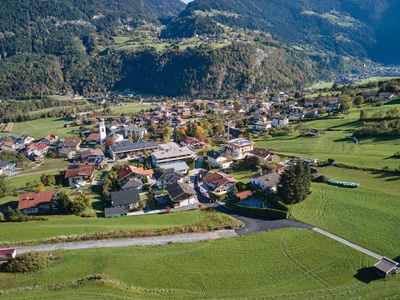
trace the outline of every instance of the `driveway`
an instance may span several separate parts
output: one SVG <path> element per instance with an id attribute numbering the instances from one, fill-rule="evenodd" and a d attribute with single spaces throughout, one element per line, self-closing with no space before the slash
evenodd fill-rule
<path id="1" fill-rule="evenodd" d="M 243 235 L 258 232 L 267 232 L 280 229 L 287 228 L 291 228 L 312 229 L 313 226 L 303 223 L 291 220 L 284 219 L 276 220 L 269 220 L 257 217 L 247 216 L 234 211 L 224 206 L 220 205 L 220 206 L 214 208 L 218 211 L 229 215 L 240 220 L 244 223 L 243 227 L 236 230 L 237 235 Z"/>

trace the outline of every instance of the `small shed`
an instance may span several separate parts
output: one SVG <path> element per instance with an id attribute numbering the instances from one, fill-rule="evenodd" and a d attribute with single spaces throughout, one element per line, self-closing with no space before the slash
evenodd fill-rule
<path id="1" fill-rule="evenodd" d="M 0 261 L 8 261 L 14 259 L 16 255 L 16 249 L 14 248 L 0 248 Z"/>
<path id="2" fill-rule="evenodd" d="M 385 257 L 383 257 L 379 262 L 374 265 L 375 268 L 378 274 L 386 278 L 391 275 L 393 275 L 400 272 L 400 264 L 395 261 Z"/>

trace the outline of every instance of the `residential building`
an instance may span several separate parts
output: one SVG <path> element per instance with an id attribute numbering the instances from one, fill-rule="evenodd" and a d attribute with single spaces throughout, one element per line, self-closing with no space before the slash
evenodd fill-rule
<path id="1" fill-rule="evenodd" d="M 43 159 L 45 155 L 49 151 L 50 147 L 49 145 L 42 143 L 32 143 L 32 144 L 28 146 L 25 152 L 27 157 L 32 160 L 34 160 Z"/>
<path id="2" fill-rule="evenodd" d="M 141 180 L 136 178 L 131 178 L 122 186 L 122 190 L 135 190 L 142 191 L 143 187 L 143 184 Z"/>
<path id="3" fill-rule="evenodd" d="M 271 192 L 275 192 L 277 191 L 277 187 L 279 183 L 280 178 L 280 174 L 276 172 L 271 172 L 263 175 L 259 175 L 251 178 L 251 183 L 254 187 L 259 188 L 264 191 Z"/>
<path id="4" fill-rule="evenodd" d="M 238 160 L 244 159 L 254 148 L 254 144 L 252 142 L 242 138 L 238 138 L 236 139 L 230 140 L 227 145 L 226 152 L 227 155 L 232 157 L 233 159 Z"/>
<path id="5" fill-rule="evenodd" d="M 79 138 L 77 137 L 73 137 L 71 138 L 67 138 L 63 140 L 60 144 L 60 148 L 71 148 L 75 150 L 75 151 L 79 151 L 80 150 L 80 146 L 82 142 L 83 141 Z"/>
<path id="6" fill-rule="evenodd" d="M 167 188 L 168 194 L 174 206 L 184 207 L 185 206 L 197 204 L 199 203 L 197 197 L 197 195 L 194 189 L 189 185 L 185 183 L 181 182 L 176 182 L 172 184 L 167 186 Z"/>
<path id="7" fill-rule="evenodd" d="M 134 189 L 132 190 L 126 190 L 114 192 L 111 193 L 111 207 L 104 209 L 105 217 L 116 217 L 125 216 L 131 212 L 140 209 L 140 192 Z"/>
<path id="8" fill-rule="evenodd" d="M 209 151 L 207 154 L 208 163 L 210 167 L 214 168 L 223 169 L 228 169 L 232 166 L 233 162 L 225 157 L 221 152 L 217 151 Z"/>
<path id="9" fill-rule="evenodd" d="M 0 161 L 0 176 L 9 176 L 15 171 L 16 165 L 15 163 L 7 161 Z"/>
<path id="10" fill-rule="evenodd" d="M 118 159 L 132 158 L 136 156 L 140 156 L 146 153 L 146 152 L 150 153 L 159 149 L 159 145 L 154 142 L 139 142 L 123 141 L 121 142 L 115 143 L 109 147 L 109 151 L 111 158 L 115 160 Z"/>
<path id="11" fill-rule="evenodd" d="M 54 208 L 54 202 L 56 195 L 56 191 L 52 190 L 48 191 L 45 191 L 37 193 L 31 192 L 20 194 L 19 198 L 18 208 L 24 215 L 49 213 L 53 212 Z"/>
<path id="12" fill-rule="evenodd" d="M 274 115 L 272 121 L 272 126 L 275 127 L 281 128 L 285 127 L 289 125 L 289 118 L 285 117 L 287 116 L 279 115 Z"/>
<path id="13" fill-rule="evenodd" d="M 130 166 L 128 165 L 118 171 L 117 176 L 120 181 L 121 182 L 125 182 L 132 178 L 134 178 L 142 180 L 144 179 L 148 181 L 153 174 L 153 169 L 147 170 L 142 167 Z"/>
<path id="14" fill-rule="evenodd" d="M 204 177 L 200 186 L 200 190 L 202 194 L 208 197 L 215 197 L 219 199 L 223 199 L 226 195 L 234 190 L 234 186 L 238 181 L 226 174 L 221 172 L 216 172 L 214 173 L 210 172 Z"/>
<path id="15" fill-rule="evenodd" d="M 272 122 L 268 121 L 260 121 L 255 124 L 254 129 L 258 131 L 265 131 L 272 128 Z"/>
<path id="16" fill-rule="evenodd" d="M 67 179 L 69 183 L 69 186 L 82 185 L 91 183 L 93 181 L 96 169 L 95 164 L 82 163 L 80 164 L 69 167 L 65 175 L 65 179 Z"/>
<path id="17" fill-rule="evenodd" d="M 171 169 L 183 175 L 188 173 L 190 169 L 190 168 L 186 162 L 184 161 L 175 161 L 177 162 L 173 162 L 163 163 L 158 165 L 159 168 L 165 170 Z"/>
<path id="18" fill-rule="evenodd" d="M 49 135 L 48 135 L 41 139 L 40 142 L 44 144 L 50 145 L 54 145 L 59 141 L 59 137 L 55 135 L 51 134 Z"/>
<path id="19" fill-rule="evenodd" d="M 275 153 L 272 152 L 267 149 L 261 148 L 255 148 L 252 152 L 251 150 L 251 155 L 256 156 L 262 162 L 273 161 L 277 158 L 276 157 Z"/>
<path id="20" fill-rule="evenodd" d="M 158 151 L 153 153 L 152 156 L 152 161 L 154 166 L 157 167 L 162 164 L 176 162 L 180 161 L 184 161 L 188 159 L 196 159 L 197 155 L 196 152 L 193 151 L 187 147 L 168 147 L 164 145 L 160 145 L 160 148 L 165 150 Z"/>
<path id="21" fill-rule="evenodd" d="M 167 169 L 163 174 L 159 174 L 155 176 L 156 178 L 156 184 L 157 188 L 161 190 L 166 188 L 167 186 L 172 184 L 176 182 L 182 181 L 184 178 L 184 176 L 180 173 L 177 172 L 173 169 Z"/>
<path id="22" fill-rule="evenodd" d="M 124 134 L 125 138 L 131 137 L 136 139 L 137 140 L 142 140 L 146 137 L 148 133 L 146 129 L 142 127 L 134 126 L 127 126 L 122 130 L 124 130 Z"/>

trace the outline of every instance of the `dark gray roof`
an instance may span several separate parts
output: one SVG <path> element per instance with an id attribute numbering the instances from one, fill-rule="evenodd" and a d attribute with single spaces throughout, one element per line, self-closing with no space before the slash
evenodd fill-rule
<path id="1" fill-rule="evenodd" d="M 132 189 L 139 188 L 144 185 L 143 184 L 140 180 L 139 180 L 135 178 L 133 178 L 129 180 L 123 187 L 124 190 L 128 189 Z"/>
<path id="2" fill-rule="evenodd" d="M 184 176 L 181 174 L 174 171 L 176 170 L 172 169 L 167 169 L 157 180 L 158 182 L 171 183 L 171 184 L 176 182 L 183 178 Z"/>
<path id="3" fill-rule="evenodd" d="M 388 275 L 394 271 L 395 271 L 395 269 L 399 267 L 399 263 L 397 263 L 397 262 L 385 257 L 383 257 L 379 262 L 374 265 L 375 268 L 384 273 Z"/>
<path id="4" fill-rule="evenodd" d="M 192 187 L 185 183 L 176 182 L 172 184 L 167 186 L 167 189 L 172 201 L 177 198 L 183 195 L 186 195 L 191 196 L 196 195 L 196 194 L 195 190 Z"/>
<path id="5" fill-rule="evenodd" d="M 12 165 L 13 165 L 15 164 L 7 161 L 0 161 L 0 168 L 6 167 Z"/>
<path id="6" fill-rule="evenodd" d="M 112 204 L 113 207 L 120 206 L 130 205 L 139 203 L 140 199 L 140 195 L 138 190 L 127 190 L 125 191 L 112 192 L 111 194 Z"/>
<path id="7" fill-rule="evenodd" d="M 214 151 L 211 151 L 207 152 L 207 156 L 212 158 L 215 159 L 216 159 L 222 156 L 222 154 L 220 152 L 216 151 L 212 150 Z"/>
<path id="8" fill-rule="evenodd" d="M 115 153 L 122 153 L 135 151 L 153 148 L 158 148 L 158 144 L 154 142 L 139 142 L 123 141 L 121 142 L 115 143 L 114 145 L 110 146 L 111 150 Z"/>

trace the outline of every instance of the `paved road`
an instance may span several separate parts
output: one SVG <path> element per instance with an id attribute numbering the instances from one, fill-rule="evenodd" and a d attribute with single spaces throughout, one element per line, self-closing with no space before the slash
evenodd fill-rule
<path id="1" fill-rule="evenodd" d="M 221 230 L 219 231 L 200 233 L 193 233 L 151 237 L 135 238 L 118 239 L 100 240 L 64 243 L 48 244 L 34 246 L 18 247 L 17 250 L 18 254 L 19 254 L 31 251 L 44 251 L 67 250 L 89 249 L 96 248 L 122 247 L 139 246 L 156 246 L 177 243 L 190 243 L 208 240 L 215 240 L 225 238 L 237 237 L 235 230 Z"/>
<path id="2" fill-rule="evenodd" d="M 231 210 L 224 206 L 219 206 L 215 208 L 216 210 L 230 215 L 242 221 L 245 225 L 241 228 L 236 230 L 237 235 L 243 235 L 251 233 L 260 232 L 267 232 L 280 229 L 287 228 L 295 228 L 310 229 L 314 228 L 310 225 L 299 222 L 294 221 L 285 219 L 277 220 L 269 220 L 261 218 L 247 216 Z"/>

